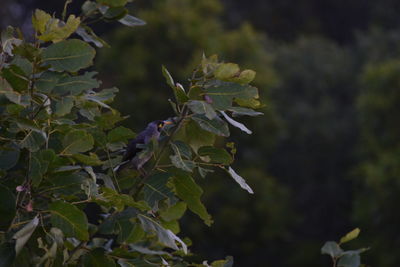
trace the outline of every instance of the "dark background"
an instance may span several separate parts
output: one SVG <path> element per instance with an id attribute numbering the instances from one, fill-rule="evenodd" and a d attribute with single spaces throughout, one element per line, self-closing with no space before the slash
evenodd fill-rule
<path id="1" fill-rule="evenodd" d="M 231 140 L 237 143 L 239 153 L 235 167 L 254 189 L 255 195 L 249 195 L 222 173 L 197 181 L 205 188 L 204 200 L 216 222 L 209 228 L 193 215 L 187 214 L 181 225 L 182 235 L 191 237 L 194 243 L 192 250 L 205 259 L 222 258 L 226 255 L 234 255 L 236 266 L 331 266 L 328 257 L 320 255 L 320 248 L 326 240 L 334 240 L 356 227 L 362 228 L 360 238 L 348 244 L 345 248 L 372 247 L 363 256 L 363 261 L 371 266 L 400 266 L 400 239 L 398 206 L 400 199 L 400 126 L 399 122 L 400 82 L 400 2 L 393 0 L 305 0 L 301 1 L 275 0 L 222 1 L 214 0 L 137 0 L 131 6 L 131 13 L 148 22 L 146 26 L 132 29 L 112 24 L 96 25 L 96 31 L 111 44 L 112 48 L 100 50 L 96 65 L 105 86 L 117 85 L 121 91 L 115 106 L 130 117 L 124 124 L 138 131 L 150 120 L 166 118 L 172 114 L 166 100 L 171 95 L 161 75 L 161 64 L 165 64 L 175 79 L 184 83 L 203 52 L 209 55 L 216 53 L 227 62 L 236 62 L 245 67 L 255 69 L 258 73 L 255 82 L 266 105 L 262 110 L 266 116 L 242 120 L 255 132 L 250 137 L 234 130 Z M 22 27 L 24 32 L 30 33 L 30 17 L 34 8 L 59 13 L 63 6 L 62 0 L 1 0 L 0 25 L 4 27 L 9 24 Z M 78 11 L 82 1 L 75 0 L 69 11 Z"/>

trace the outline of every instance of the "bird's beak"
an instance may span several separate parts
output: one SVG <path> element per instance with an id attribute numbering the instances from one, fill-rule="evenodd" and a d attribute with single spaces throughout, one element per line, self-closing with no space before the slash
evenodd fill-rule
<path id="1" fill-rule="evenodd" d="M 169 125 L 174 123 L 173 122 L 168 120 L 164 121 L 163 121 L 165 125 Z"/>

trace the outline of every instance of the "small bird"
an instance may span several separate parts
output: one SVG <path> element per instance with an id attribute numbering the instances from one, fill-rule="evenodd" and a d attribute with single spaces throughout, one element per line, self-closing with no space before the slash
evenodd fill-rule
<path id="1" fill-rule="evenodd" d="M 157 121 L 150 122 L 145 129 L 137 135 L 134 139 L 130 141 L 128 145 L 125 153 L 122 159 L 122 163 L 113 170 L 118 172 L 130 165 L 136 170 L 140 170 L 145 163 L 151 158 L 152 154 L 141 156 L 143 157 L 138 157 L 138 153 L 144 149 L 141 146 L 148 144 L 152 139 L 158 140 L 160 136 L 161 132 L 165 125 L 174 123 L 166 119 L 165 121 L 161 120 L 155 120 Z"/>

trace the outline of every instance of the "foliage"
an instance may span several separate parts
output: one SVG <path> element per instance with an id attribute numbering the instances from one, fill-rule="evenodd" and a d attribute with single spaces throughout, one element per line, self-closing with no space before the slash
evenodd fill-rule
<path id="1" fill-rule="evenodd" d="M 249 133 L 249 128 L 230 117 L 241 115 L 261 115 L 253 109 L 261 107 L 257 88 L 249 85 L 255 75 L 255 71 L 239 68 L 237 64 L 219 62 L 216 56 L 204 57 L 191 76 L 187 89 L 175 81 L 165 67 L 162 71 L 176 99 L 170 101 L 174 115 L 170 118 L 175 124 L 166 128 L 158 143 L 155 139 L 145 150 L 153 155 L 143 173 L 128 169 L 117 174 L 114 169 L 121 159 L 121 149 L 136 134 L 118 124 L 126 118 L 110 105 L 118 91 L 115 87 L 103 89 L 94 72 L 88 72 L 97 51 L 92 46 L 102 47 L 106 45 L 88 25 L 97 20 L 116 21 L 129 26 L 143 25 L 144 21 L 128 14 L 124 0 L 85 1 L 81 16 L 67 15 L 68 0 L 61 19 L 38 9 L 34 14 L 32 20 L 35 31 L 34 43 L 30 43 L 11 27 L 2 32 L 0 63 L 1 144 L 0 163 L 0 197 L 5 205 L 1 208 L 0 265 L 15 266 L 35 265 L 56 266 L 117 266 L 153 265 L 188 266 L 191 262 L 190 240 L 179 238 L 179 220 L 188 208 L 209 226 L 213 219 L 201 201 L 203 190 L 196 181 L 199 176 L 204 178 L 215 169 L 223 170 L 252 195 L 253 191 L 243 178 L 232 169 L 235 150 L 231 143 L 225 146 L 223 140 L 230 135 L 229 124 Z M 211 266 L 232 266 L 232 257 L 213 262 Z M 90 215 L 96 206 L 102 215 L 96 222 Z M 73 33 L 84 39 L 70 38 Z M 206 262 L 196 266 L 209 266 Z"/>
<path id="2" fill-rule="evenodd" d="M 384 49 L 380 52 L 376 51 L 361 74 L 361 85 L 363 89 L 358 96 L 357 106 L 359 113 L 359 120 L 362 133 L 359 144 L 360 162 L 355 170 L 355 175 L 359 189 L 355 196 L 353 217 L 357 224 L 379 234 L 362 238 L 364 242 L 368 242 L 377 253 L 371 254 L 370 264 L 391 266 L 399 263 L 398 255 L 390 250 L 400 239 L 392 234 L 397 231 L 396 226 L 400 221 L 400 217 L 392 211 L 400 201 L 399 194 L 400 185 L 399 181 L 400 169 L 398 163 L 400 159 L 399 148 L 399 137 L 400 129 L 397 122 L 400 114 L 397 104 L 400 99 L 399 88 L 399 78 L 400 66 L 399 55 L 397 51 L 389 51 L 390 55 L 386 55 L 381 52 L 389 50 Z M 390 41 L 388 37 L 379 45 L 384 46 L 394 43 L 399 44 L 397 35 L 392 35 Z M 367 218 L 378 218 L 371 221 Z M 380 229 L 385 229 L 381 233 Z"/>
<path id="3" fill-rule="evenodd" d="M 358 237 L 361 229 L 357 228 L 343 236 L 338 243 L 333 241 L 327 241 L 321 249 L 321 253 L 328 255 L 332 258 L 333 263 L 333 267 L 357 267 L 361 266 L 360 254 L 364 252 L 370 248 L 360 248 L 362 249 L 344 251 L 341 247 L 341 245 L 350 241 Z"/>

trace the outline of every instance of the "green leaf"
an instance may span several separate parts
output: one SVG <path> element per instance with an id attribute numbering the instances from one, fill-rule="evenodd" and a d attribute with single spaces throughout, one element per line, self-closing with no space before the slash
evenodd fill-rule
<path id="1" fill-rule="evenodd" d="M 352 253 L 346 254 L 345 252 L 345 254 L 341 256 L 337 264 L 338 267 L 359 267 L 361 264 L 360 255 L 357 253 Z"/>
<path id="2" fill-rule="evenodd" d="M 182 157 L 187 158 L 185 159 L 190 159 L 192 156 L 191 148 L 188 145 L 181 141 L 178 140 L 171 143 L 171 146 L 174 152 Z"/>
<path id="3" fill-rule="evenodd" d="M 79 154 L 73 154 L 72 157 L 78 161 L 86 165 L 91 166 L 98 166 L 103 164 L 103 162 L 98 158 L 97 154 L 93 153 L 89 153 L 89 155 Z"/>
<path id="4" fill-rule="evenodd" d="M 360 229 L 359 228 L 355 228 L 355 229 L 348 233 L 344 236 L 341 238 L 339 243 L 342 244 L 350 241 L 358 237 L 359 233 L 360 233 Z"/>
<path id="5" fill-rule="evenodd" d="M 217 79 L 222 80 L 228 80 L 234 77 L 238 74 L 240 70 L 238 65 L 233 63 L 225 63 L 220 65 L 219 65 L 215 71 L 214 70 L 214 75 Z"/>
<path id="6" fill-rule="evenodd" d="M 72 107 L 73 109 L 74 103 L 74 98 L 69 96 L 65 96 L 67 97 L 63 97 L 58 101 L 56 102 L 56 106 L 54 114 L 58 116 L 62 117 L 71 112 Z"/>
<path id="7" fill-rule="evenodd" d="M 0 184 L 0 214 L 1 218 L 0 223 L 0 230 L 7 230 L 15 215 L 16 209 L 16 200 L 14 194 L 10 191 L 8 187 L 5 186 Z"/>
<path id="8" fill-rule="evenodd" d="M 242 177 L 235 172 L 230 166 L 228 169 L 228 172 L 231 176 L 240 186 L 242 188 L 247 191 L 251 194 L 254 194 L 253 190 L 251 188 Z"/>
<path id="9" fill-rule="evenodd" d="M 225 260 L 219 260 L 212 262 L 211 267 L 232 267 L 233 265 L 233 257 L 229 256 L 227 256 Z"/>
<path id="10" fill-rule="evenodd" d="M 189 121 L 184 123 L 182 127 L 178 133 L 177 134 L 177 138 L 175 139 L 181 140 L 190 145 L 192 149 L 196 152 L 197 152 L 198 148 L 202 146 L 213 145 L 215 142 L 216 135 L 208 131 L 203 130 L 197 123 L 191 120 Z"/>
<path id="11" fill-rule="evenodd" d="M 65 135 L 65 136 L 62 143 L 64 148 L 63 152 L 61 153 L 66 154 L 74 154 L 82 152 L 85 152 L 92 149 L 94 144 L 94 142 L 93 138 L 90 134 L 83 130 L 74 130 L 69 132 Z"/>
<path id="12" fill-rule="evenodd" d="M 13 239 L 17 240 L 16 241 L 15 247 L 16 255 L 18 255 L 33 233 L 38 225 L 39 225 L 39 219 L 37 216 L 34 218 L 27 224 L 21 229 L 13 235 Z"/>
<path id="13" fill-rule="evenodd" d="M 82 5 L 82 9 L 83 13 L 87 16 L 93 15 L 93 14 L 98 8 L 98 4 L 95 2 L 89 1 L 91 0 L 86 0 Z"/>
<path id="14" fill-rule="evenodd" d="M 101 4 L 112 7 L 118 7 L 125 6 L 128 1 L 129 0 L 97 0 L 98 3 Z"/>
<path id="15" fill-rule="evenodd" d="M 126 26 L 132 27 L 137 26 L 141 26 L 146 25 L 146 22 L 138 18 L 131 15 L 125 15 L 124 17 L 118 20 L 120 23 Z"/>
<path id="16" fill-rule="evenodd" d="M 105 255 L 105 253 L 104 249 L 100 248 L 95 248 L 95 249 L 91 251 L 83 256 L 83 262 L 84 266 L 97 267 L 114 267 L 116 266 L 115 261 Z"/>
<path id="17" fill-rule="evenodd" d="M 76 31 L 77 34 L 82 37 L 83 40 L 87 42 L 91 42 L 100 48 L 104 46 L 105 47 L 110 47 L 104 40 L 97 36 L 91 28 L 83 25 L 79 27 L 78 28 Z"/>
<path id="18" fill-rule="evenodd" d="M 115 128 L 109 132 L 107 136 L 108 142 L 112 143 L 115 142 L 126 142 L 130 139 L 132 139 L 136 137 L 136 134 L 130 129 L 126 128 L 122 126 L 118 126 L 120 127 Z"/>
<path id="19" fill-rule="evenodd" d="M 30 120 L 25 118 L 17 118 L 16 121 L 17 124 L 20 129 L 29 130 L 31 130 L 40 133 L 45 136 L 46 136 L 46 133 L 42 131 L 42 130 L 38 125 L 37 126 L 38 122 L 34 120 Z"/>
<path id="20" fill-rule="evenodd" d="M 7 113 L 8 113 L 13 116 L 18 117 L 19 117 L 20 113 L 24 110 L 24 107 L 16 104 L 8 104 L 6 107 Z"/>
<path id="21" fill-rule="evenodd" d="M 43 52 L 43 58 L 44 62 L 49 64 L 57 71 L 66 71 L 75 72 L 81 69 L 92 65 L 95 54 L 95 50 L 88 44 L 80 40 L 74 39 L 63 41 L 53 44 L 46 48 Z"/>
<path id="22" fill-rule="evenodd" d="M 191 176 L 186 173 L 182 172 L 178 172 L 174 174 L 174 175 L 171 181 L 171 185 L 172 185 L 177 196 L 185 202 L 190 210 L 198 215 L 204 221 L 206 225 L 210 226 L 212 224 L 212 220 L 205 207 L 201 202 L 200 198 L 203 193 L 203 191 L 195 182 Z"/>
<path id="23" fill-rule="evenodd" d="M 204 101 L 192 100 L 187 104 L 189 108 L 193 113 L 198 114 L 204 114 L 207 118 L 211 120 L 217 116 L 217 115 L 214 109 L 211 105 Z"/>
<path id="24" fill-rule="evenodd" d="M 105 130 L 113 128 L 116 123 L 121 121 L 125 119 L 122 117 L 118 111 L 114 111 L 112 112 L 102 113 L 101 116 L 97 116 L 96 115 L 95 120 L 99 127 L 105 129 Z"/>
<path id="25" fill-rule="evenodd" d="M 180 141 L 176 141 L 170 144 L 175 153 L 175 155 L 171 155 L 170 157 L 171 161 L 175 167 L 179 168 L 186 171 L 191 172 L 196 166 L 194 162 L 190 160 L 191 158 L 191 152 L 190 147 L 185 144 L 184 142 Z"/>
<path id="26" fill-rule="evenodd" d="M 178 168 L 188 172 L 192 172 L 196 165 L 193 161 L 188 160 L 184 160 L 180 155 L 171 155 L 170 158 L 173 165 Z"/>
<path id="27" fill-rule="evenodd" d="M 14 57 L 14 58 L 11 62 L 11 64 L 18 66 L 22 71 L 25 77 L 29 77 L 32 75 L 33 69 L 33 65 L 29 60 L 18 55 Z M 20 46 L 21 49 L 22 51 L 22 46 Z"/>
<path id="28" fill-rule="evenodd" d="M 108 109 L 112 111 L 114 111 L 110 106 L 105 103 L 106 102 L 111 102 L 113 99 L 115 95 L 115 91 L 116 92 L 119 90 L 116 88 L 112 88 L 110 89 L 105 89 L 97 93 L 93 91 L 88 92 L 85 96 L 85 99 L 91 101 L 92 101 L 100 106 Z"/>
<path id="29" fill-rule="evenodd" d="M 240 107 L 232 107 L 227 110 L 232 111 L 232 115 L 233 117 L 237 117 L 245 115 L 250 116 L 256 116 L 263 115 L 263 113 L 262 112 L 258 112 L 251 109 Z"/>
<path id="30" fill-rule="evenodd" d="M 187 102 L 189 98 L 188 97 L 185 92 L 183 88 L 180 84 L 176 84 L 176 86 L 172 77 L 168 71 L 165 67 L 166 66 L 162 66 L 162 71 L 163 75 L 165 78 L 168 85 L 172 88 L 176 99 L 179 104 Z"/>
<path id="31" fill-rule="evenodd" d="M 131 234 L 133 230 L 133 222 L 129 221 L 137 217 L 138 212 L 135 208 L 129 207 L 121 212 L 117 212 L 107 217 L 99 227 L 99 233 L 106 234 L 118 234 L 118 240 L 121 241 L 126 240 Z"/>
<path id="32" fill-rule="evenodd" d="M 144 195 L 144 199 L 149 205 L 149 206 L 153 208 L 157 205 L 160 200 L 169 199 L 173 197 L 173 193 L 171 191 L 166 185 L 168 181 L 171 176 L 169 173 L 159 173 L 151 176 L 145 181 L 143 191 Z"/>
<path id="33" fill-rule="evenodd" d="M 245 125 L 237 121 L 236 121 L 228 116 L 224 111 L 220 111 L 220 112 L 229 123 L 234 126 L 238 128 L 244 132 L 246 132 L 248 134 L 252 134 L 252 131 L 248 129 Z"/>
<path id="34" fill-rule="evenodd" d="M 10 66 L 1 70 L 1 75 L 11 86 L 14 90 L 18 92 L 22 92 L 28 89 L 29 81 L 29 80 L 25 75 L 24 71 L 19 67 L 15 65 L 10 65 Z"/>
<path id="35" fill-rule="evenodd" d="M 61 73 L 56 72 L 46 71 L 47 72 L 43 72 L 39 79 L 35 83 L 37 90 L 43 93 L 49 93 L 55 88 L 59 81 L 63 76 Z"/>
<path id="36" fill-rule="evenodd" d="M 125 207 L 126 206 L 133 207 L 139 209 L 143 211 L 147 211 L 151 209 L 150 208 L 147 204 L 146 202 L 138 202 L 134 201 L 132 197 L 128 195 L 124 194 L 120 194 L 116 192 L 116 191 L 112 189 L 107 187 L 103 187 L 102 189 L 103 193 L 102 193 L 101 197 L 108 201 L 106 201 L 106 203 L 100 201 L 100 203 L 104 205 L 105 206 L 111 206 L 115 207 L 117 211 L 122 211 Z"/>
<path id="37" fill-rule="evenodd" d="M 233 100 L 241 106 L 246 107 L 252 108 L 256 108 L 260 106 L 258 91 L 258 89 L 252 86 L 248 85 L 243 85 L 230 82 L 212 82 L 206 90 L 207 94 L 212 100 L 212 105 L 215 109 L 224 110 L 230 109 L 232 106 L 232 102 Z"/>
<path id="38" fill-rule="evenodd" d="M 162 73 L 165 78 L 168 85 L 173 89 L 175 88 L 175 83 L 172 77 L 169 72 L 163 64 L 162 69 Z"/>
<path id="39" fill-rule="evenodd" d="M 202 100 L 205 98 L 202 95 L 204 92 L 202 88 L 203 87 L 197 86 L 193 86 L 189 89 L 188 96 L 191 100 Z"/>
<path id="40" fill-rule="evenodd" d="M 231 80 L 233 81 L 242 84 L 247 84 L 253 81 L 256 75 L 256 72 L 252 70 L 246 69 L 248 70 L 242 70 L 244 71 L 240 72 L 239 77 L 235 77 Z"/>
<path id="41" fill-rule="evenodd" d="M 127 8 L 123 7 L 113 7 L 101 6 L 100 5 L 99 10 L 103 15 L 104 19 L 109 20 L 117 20 L 122 19 L 126 14 L 127 16 L 128 12 Z"/>
<path id="42" fill-rule="evenodd" d="M 20 142 L 19 144 L 21 148 L 25 148 L 32 152 L 34 152 L 38 151 L 45 142 L 46 140 L 44 135 L 43 134 L 36 131 L 31 130 Z"/>
<path id="43" fill-rule="evenodd" d="M 185 243 L 170 230 L 166 229 L 165 229 L 158 223 L 152 219 L 146 216 L 139 214 L 138 217 L 141 223 L 144 230 L 148 233 L 155 233 L 160 243 L 175 250 L 179 250 L 179 249 L 175 242 L 176 241 L 181 244 L 183 250 L 186 255 L 187 253 L 187 247 Z"/>
<path id="44" fill-rule="evenodd" d="M 124 259 L 122 258 L 118 260 L 118 264 L 122 267 L 154 267 L 159 266 L 156 264 L 152 264 L 150 265 L 147 260 L 141 259 Z"/>
<path id="45" fill-rule="evenodd" d="M 92 89 L 98 88 L 100 86 L 100 82 L 96 79 L 92 78 L 98 73 L 96 72 L 86 72 L 82 75 L 76 76 L 72 76 L 65 75 L 59 79 L 53 91 L 54 93 L 62 96 L 66 94 L 78 95 L 85 91 Z"/>
<path id="46" fill-rule="evenodd" d="M 30 95 L 26 94 L 21 94 L 17 92 L 12 90 L 10 86 L 6 87 L 2 86 L 6 84 L 6 82 L 5 80 L 0 78 L 0 93 L 4 95 L 8 100 L 16 104 L 20 105 L 24 107 L 28 107 L 29 106 L 31 102 L 31 98 Z"/>
<path id="47" fill-rule="evenodd" d="M 203 146 L 205 147 L 201 147 L 198 151 L 198 155 L 202 157 L 209 157 L 210 162 L 217 163 L 227 165 L 231 164 L 233 162 L 233 158 L 232 157 L 225 149 L 213 147 L 214 146 Z"/>
<path id="48" fill-rule="evenodd" d="M 52 226 L 58 228 L 63 231 L 66 237 L 74 237 L 80 240 L 85 241 L 89 240 L 88 225 L 87 219 L 84 213 L 75 206 L 71 204 L 61 201 L 57 201 L 49 204 L 49 209 L 52 214 L 51 219 Z"/>
<path id="49" fill-rule="evenodd" d="M 224 121 L 218 117 L 216 117 L 212 120 L 208 119 L 205 115 L 194 115 L 192 118 L 201 128 L 205 130 L 220 136 L 228 137 L 230 134 L 228 126 L 225 121 Z"/>
<path id="50" fill-rule="evenodd" d="M 321 254 L 325 254 L 329 255 L 333 258 L 335 258 L 340 257 L 343 253 L 343 251 L 336 242 L 332 241 L 327 241 L 321 249 Z"/>
<path id="51" fill-rule="evenodd" d="M 138 245 L 131 245 L 130 248 L 134 251 L 136 251 L 142 254 L 153 255 L 167 255 L 170 253 L 160 250 L 154 250 L 150 249 L 147 247 L 142 246 Z"/>
<path id="52" fill-rule="evenodd" d="M 77 173 L 73 173 L 64 172 L 51 175 L 48 180 L 50 184 L 48 187 L 44 188 L 47 191 L 51 192 L 55 194 L 60 194 L 69 195 L 80 194 L 83 192 L 82 185 L 87 178 L 87 177 L 81 175 Z"/>
<path id="53" fill-rule="evenodd" d="M 172 221 L 180 219 L 186 211 L 187 205 L 185 202 L 177 202 L 176 204 L 170 207 L 166 210 L 161 211 L 160 214 L 161 218 L 166 221 Z"/>
<path id="54" fill-rule="evenodd" d="M 43 150 L 33 154 L 31 158 L 30 165 L 30 172 L 32 181 L 32 185 L 35 187 L 39 186 L 45 173 L 46 173 L 50 164 L 54 161 L 56 156 L 54 151 L 51 149 L 47 149 L 49 150 Z"/>
<path id="55" fill-rule="evenodd" d="M 132 230 L 124 241 L 127 243 L 135 243 L 139 241 L 143 238 L 144 238 L 145 234 L 144 230 L 141 228 L 139 224 L 134 224 Z"/>
<path id="56" fill-rule="evenodd" d="M 18 147 L 14 146 L 12 147 L 2 147 L 0 150 L 0 169 L 5 170 L 11 169 L 13 167 L 17 164 L 20 156 L 20 151 Z"/>

